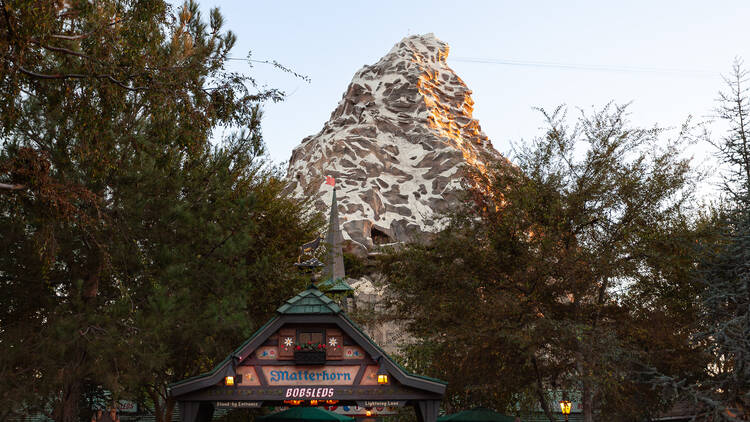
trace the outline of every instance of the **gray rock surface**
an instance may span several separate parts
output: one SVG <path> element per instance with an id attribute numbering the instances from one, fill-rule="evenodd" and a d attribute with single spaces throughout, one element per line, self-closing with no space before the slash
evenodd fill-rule
<path id="1" fill-rule="evenodd" d="M 287 170 L 295 195 L 314 198 L 314 206 L 326 215 L 329 211 L 332 189 L 324 183 L 327 175 L 335 178 L 344 238 L 370 251 L 377 244 L 407 241 L 416 233 L 437 231 L 443 226 L 438 214 L 454 202 L 461 187 L 460 168 L 466 165 L 481 167 L 494 160 L 503 159 L 482 131 L 477 120 L 472 117 L 473 103 L 470 90 L 446 63 L 449 47 L 432 34 L 405 37 L 374 65 L 365 66 L 356 73 L 337 107 L 319 133 L 305 138 L 293 151 Z"/>

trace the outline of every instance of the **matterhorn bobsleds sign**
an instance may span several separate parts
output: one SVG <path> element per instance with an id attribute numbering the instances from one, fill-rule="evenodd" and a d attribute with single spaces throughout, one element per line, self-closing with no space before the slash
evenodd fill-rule
<path id="1" fill-rule="evenodd" d="M 357 406 L 370 404 L 374 406 L 413 406 L 421 422 L 434 422 L 446 387 L 441 381 L 412 374 L 395 364 L 389 356 L 365 335 L 361 329 L 347 317 L 338 305 L 315 287 L 315 285 L 290 299 L 278 309 L 277 315 L 230 355 L 212 371 L 171 385 L 170 394 L 179 402 L 182 422 L 201 422 L 211 420 L 214 408 L 255 408 L 263 406 Z"/>

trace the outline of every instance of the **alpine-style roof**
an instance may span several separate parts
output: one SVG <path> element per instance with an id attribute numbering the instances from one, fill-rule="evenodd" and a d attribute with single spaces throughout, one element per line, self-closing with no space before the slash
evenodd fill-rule
<path id="1" fill-rule="evenodd" d="M 441 380 L 412 373 L 396 362 L 367 335 L 357 324 L 350 320 L 336 303 L 312 284 L 308 289 L 288 300 L 277 310 L 278 314 L 260 328 L 230 355 L 209 372 L 170 384 L 170 394 L 178 396 L 197 389 L 204 388 L 219 382 L 224 376 L 234 374 L 235 365 L 246 358 L 270 336 L 286 323 L 313 322 L 336 324 L 369 354 L 389 371 L 401 384 L 440 394 L 444 393 L 447 383 Z"/>
<path id="2" fill-rule="evenodd" d="M 313 315 L 336 314 L 340 313 L 342 309 L 331 299 L 312 284 L 308 289 L 302 292 L 288 300 L 276 310 L 280 314 L 304 314 Z"/>

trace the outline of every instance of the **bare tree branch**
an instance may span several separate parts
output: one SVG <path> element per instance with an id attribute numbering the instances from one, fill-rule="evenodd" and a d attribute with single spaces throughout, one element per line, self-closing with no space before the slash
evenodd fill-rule
<path id="1" fill-rule="evenodd" d="M 146 87 L 132 87 L 108 74 L 96 74 L 90 75 L 74 73 L 50 74 L 45 74 L 32 71 L 26 69 L 22 66 L 19 66 L 19 70 L 23 73 L 36 78 L 52 80 L 55 79 L 82 79 L 86 78 L 107 79 L 113 83 L 129 91 L 141 91 L 147 89 Z"/>
<path id="2" fill-rule="evenodd" d="M 12 184 L 0 183 L 0 189 L 16 190 L 20 190 L 25 189 L 26 185 L 16 184 Z"/>

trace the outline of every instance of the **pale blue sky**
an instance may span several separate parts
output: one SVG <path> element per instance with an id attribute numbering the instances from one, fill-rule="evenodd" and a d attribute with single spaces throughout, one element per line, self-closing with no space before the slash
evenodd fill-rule
<path id="1" fill-rule="evenodd" d="M 284 103 L 267 105 L 262 127 L 271 158 L 277 162 L 286 161 L 301 138 L 318 132 L 337 104 L 355 72 L 364 65 L 374 63 L 405 35 L 432 32 L 451 47 L 448 63 L 473 91 L 474 114 L 500 153 L 508 151 L 510 142 L 537 135 L 542 122 L 532 106 L 551 108 L 561 103 L 585 109 L 612 101 L 631 102 L 632 121 L 646 125 L 679 126 L 690 113 L 700 119 L 710 116 L 718 91 L 723 85 L 720 75 L 729 73 L 735 56 L 745 57 L 750 63 L 750 1 L 492 1 L 382 1 L 372 2 L 258 1 L 201 0 L 203 9 L 218 5 L 226 18 L 226 26 L 239 36 L 233 57 L 245 57 L 250 50 L 254 59 L 278 61 L 311 78 L 310 84 L 261 63 L 250 70 L 244 62 L 231 62 L 233 69 L 250 72 L 260 82 L 290 93 Z M 467 62 L 468 58 L 498 61 L 546 62 L 577 66 L 573 68 L 528 65 L 518 66 Z M 603 67 L 611 70 L 593 70 L 588 67 Z"/>

